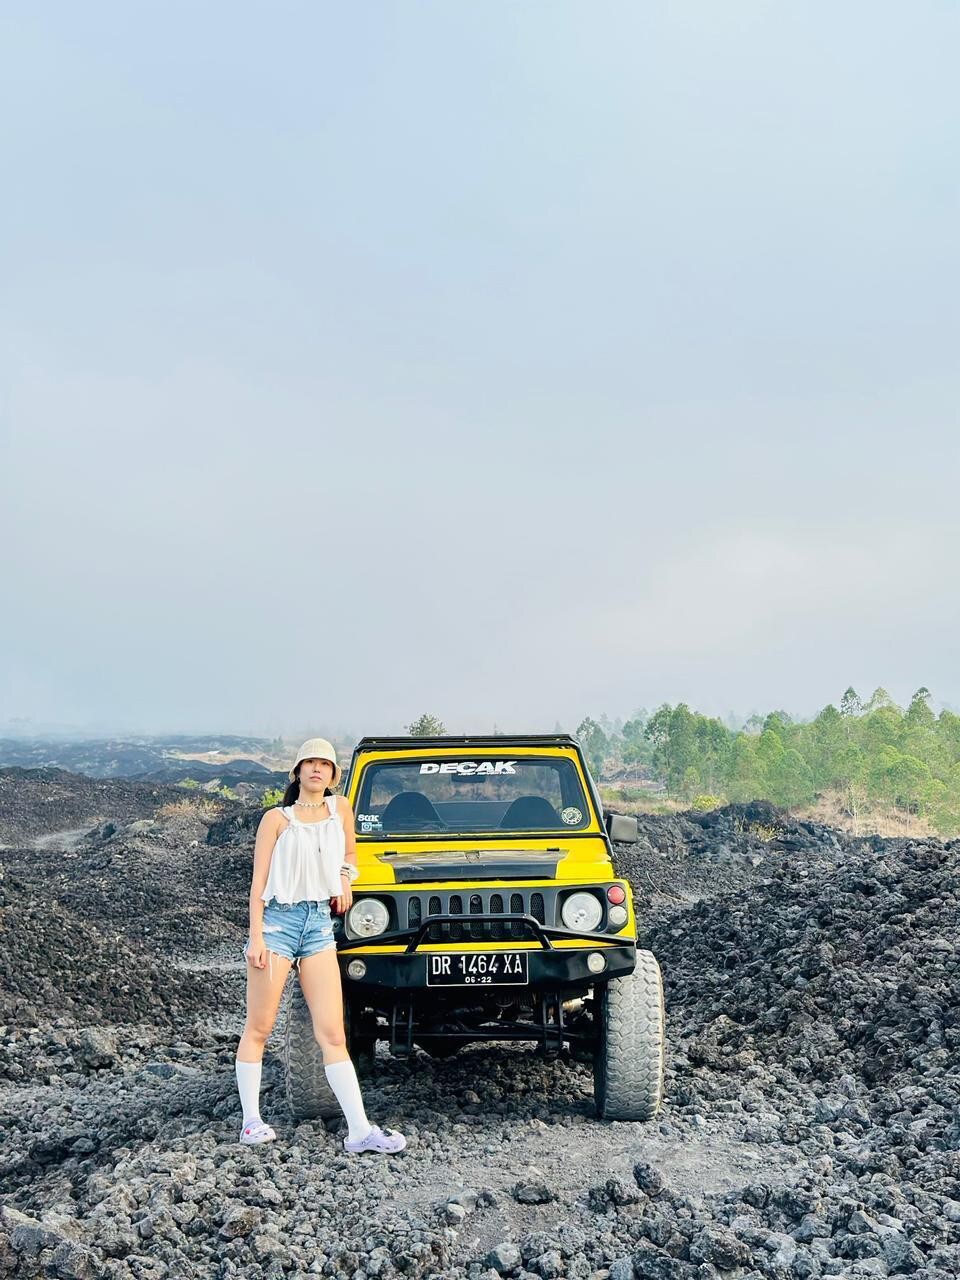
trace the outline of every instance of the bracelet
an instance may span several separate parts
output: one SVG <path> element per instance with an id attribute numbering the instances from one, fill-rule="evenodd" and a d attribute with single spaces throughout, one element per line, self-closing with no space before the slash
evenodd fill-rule
<path id="1" fill-rule="evenodd" d="M 341 876 L 346 877 L 351 884 L 356 880 L 359 874 L 359 870 L 355 865 L 345 862 L 341 867 Z"/>

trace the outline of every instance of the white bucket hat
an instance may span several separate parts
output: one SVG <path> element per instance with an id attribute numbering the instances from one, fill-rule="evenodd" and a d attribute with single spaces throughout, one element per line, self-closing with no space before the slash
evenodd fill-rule
<path id="1" fill-rule="evenodd" d="M 332 743 L 324 738 L 313 738 L 304 742 L 299 749 L 295 762 L 288 775 L 290 781 L 296 780 L 296 771 L 299 765 L 306 759 L 315 759 L 328 760 L 333 764 L 334 772 L 331 785 L 335 787 L 339 784 L 342 774 L 342 769 L 337 765 L 336 751 Z"/>

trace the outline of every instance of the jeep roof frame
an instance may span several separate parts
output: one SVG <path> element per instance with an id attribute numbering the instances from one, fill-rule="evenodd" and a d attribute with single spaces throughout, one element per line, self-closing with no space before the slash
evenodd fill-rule
<path id="1" fill-rule="evenodd" d="M 349 768 L 344 779 L 344 794 L 348 786 L 362 750 L 371 751 L 394 748 L 445 748 L 463 746 L 485 748 L 502 748 L 509 750 L 510 746 L 561 746 L 573 749 L 577 754 L 590 797 L 609 845 L 609 835 L 605 830 L 605 811 L 599 791 L 590 771 L 580 742 L 572 734 L 552 734 L 442 735 L 426 737 L 406 736 L 366 736 L 360 739 L 354 748 Z"/>
<path id="2" fill-rule="evenodd" d="M 580 742 L 570 734 L 515 735 L 507 734 L 486 734 L 482 735 L 394 736 L 369 736 L 361 738 L 354 749 L 354 754 L 362 748 L 375 749 L 381 747 L 431 745 L 444 747 L 466 745 L 498 746 L 502 744 L 523 745 L 556 745 L 571 746 L 580 751 Z"/>

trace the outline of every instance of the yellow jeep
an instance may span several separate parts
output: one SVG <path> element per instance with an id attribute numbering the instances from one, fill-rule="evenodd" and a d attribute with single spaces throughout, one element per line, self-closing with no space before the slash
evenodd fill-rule
<path id="1" fill-rule="evenodd" d="M 545 1054 L 568 1048 L 574 1059 L 593 1061 L 597 1113 L 608 1119 L 641 1120 L 655 1116 L 662 1096 L 664 1015 L 661 976 L 654 954 L 637 948 L 631 887 L 613 874 L 611 841 L 637 840 L 636 819 L 604 812 L 578 743 L 567 735 L 364 739 L 356 747 L 344 789 L 356 816 L 359 871 L 352 905 L 337 933 L 348 1042 L 355 1063 L 370 1068 L 378 1040 L 386 1040 L 393 1055 L 410 1055 L 416 1046 L 440 1058 L 473 1041 L 534 1041 Z M 337 1113 L 298 985 L 288 1010 L 285 1052 L 287 1097 L 298 1118 Z"/>

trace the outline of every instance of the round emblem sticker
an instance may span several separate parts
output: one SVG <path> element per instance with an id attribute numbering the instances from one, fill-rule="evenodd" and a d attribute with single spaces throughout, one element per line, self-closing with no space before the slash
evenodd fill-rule
<path id="1" fill-rule="evenodd" d="M 577 808 L 572 806 L 563 809 L 560 815 L 563 822 L 568 825 L 576 825 L 582 821 L 582 812 Z"/>

